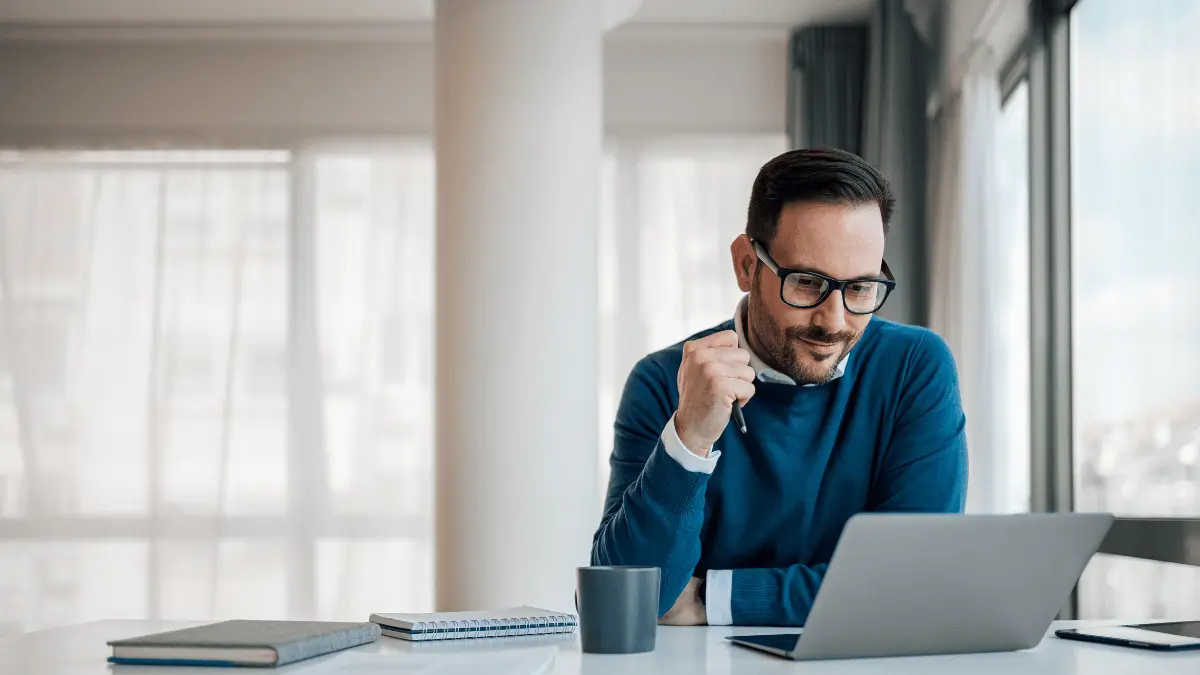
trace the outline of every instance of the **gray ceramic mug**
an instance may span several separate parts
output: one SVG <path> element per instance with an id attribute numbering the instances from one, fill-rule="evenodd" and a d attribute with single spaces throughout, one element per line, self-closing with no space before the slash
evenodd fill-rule
<path id="1" fill-rule="evenodd" d="M 577 567 L 577 607 L 579 615 L 582 652 L 608 654 L 624 654 L 654 651 L 657 628 L 659 597 L 660 569 L 655 567 L 611 566 Z"/>

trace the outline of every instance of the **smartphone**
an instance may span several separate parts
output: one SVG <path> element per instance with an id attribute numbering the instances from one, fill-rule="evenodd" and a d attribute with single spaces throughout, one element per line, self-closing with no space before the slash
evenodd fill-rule
<path id="1" fill-rule="evenodd" d="M 1057 637 L 1067 639 L 1162 651 L 1176 651 L 1192 649 L 1200 649 L 1200 620 L 1187 622 L 1174 622 L 1152 623 L 1122 626 L 1064 629 L 1054 631 Z"/>

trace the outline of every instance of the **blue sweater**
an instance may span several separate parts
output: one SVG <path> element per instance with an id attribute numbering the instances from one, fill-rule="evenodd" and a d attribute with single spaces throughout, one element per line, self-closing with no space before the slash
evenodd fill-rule
<path id="1" fill-rule="evenodd" d="M 593 540 L 593 565 L 648 565 L 661 567 L 660 616 L 670 608 L 692 576 L 703 577 L 708 570 L 734 569 L 731 608 L 734 625 L 804 625 L 845 522 L 858 512 L 958 512 L 964 507 L 967 472 L 967 452 L 955 364 L 947 344 L 932 331 L 873 318 L 849 357 L 844 376 L 814 388 L 756 381 L 756 396 L 743 408 L 749 434 L 743 435 L 731 423 L 714 447 L 722 453 L 712 474 L 688 471 L 666 453 L 659 437 L 678 405 L 677 373 L 682 357 L 682 342 L 641 359 L 629 375 L 616 417 L 610 478 L 603 517 Z M 688 339 L 732 328 L 731 321 Z"/>

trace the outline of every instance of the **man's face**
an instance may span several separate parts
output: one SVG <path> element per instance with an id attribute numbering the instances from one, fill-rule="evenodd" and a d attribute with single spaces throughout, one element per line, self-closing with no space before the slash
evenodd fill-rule
<path id="1" fill-rule="evenodd" d="M 780 296 L 781 279 L 758 259 L 747 237 L 741 235 L 732 247 L 735 268 L 742 290 L 749 293 L 747 324 L 751 346 L 767 364 L 803 384 L 822 384 L 831 380 L 838 364 L 859 340 L 870 320 L 870 315 L 855 315 L 846 311 L 841 291 L 832 291 L 817 307 L 806 309 L 795 308 L 783 302 Z M 761 242 L 775 262 L 782 267 L 820 273 L 841 280 L 877 277 L 880 273 L 885 243 L 881 213 L 875 203 L 850 206 L 810 202 L 788 204 L 781 213 L 776 234 L 771 242 Z"/>

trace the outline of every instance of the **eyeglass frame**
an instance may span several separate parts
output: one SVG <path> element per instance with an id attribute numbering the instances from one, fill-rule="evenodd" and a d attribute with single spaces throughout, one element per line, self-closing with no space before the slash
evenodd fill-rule
<path id="1" fill-rule="evenodd" d="M 809 270 L 782 267 L 775 262 L 761 242 L 751 237 L 750 241 L 759 260 L 780 278 L 780 300 L 791 307 L 799 309 L 812 309 L 818 307 L 826 301 L 833 291 L 842 291 L 849 284 L 868 281 L 882 284 L 886 289 L 883 300 L 870 312 L 858 312 L 849 308 L 844 292 L 842 292 L 843 307 L 849 313 L 861 316 L 870 315 L 879 311 L 895 288 L 897 283 L 885 259 L 881 261 L 881 271 L 885 277 L 884 279 L 863 277 L 846 280 L 840 280 L 821 273 Z M 795 305 L 784 298 L 784 290 L 787 277 L 793 274 L 802 274 L 819 278 L 827 283 L 828 287 L 815 303 L 803 306 Z"/>

